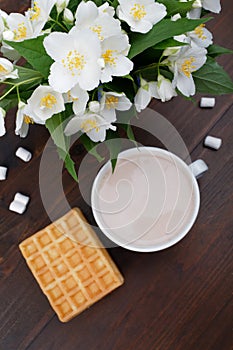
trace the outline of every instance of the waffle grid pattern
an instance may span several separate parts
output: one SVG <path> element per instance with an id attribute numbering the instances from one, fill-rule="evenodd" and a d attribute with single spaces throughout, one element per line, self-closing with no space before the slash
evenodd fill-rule
<path id="1" fill-rule="evenodd" d="M 118 287 L 123 283 L 123 278 L 108 254 L 101 244 L 96 235 L 87 223 L 82 214 L 78 209 L 73 209 L 62 218 L 27 239 L 20 244 L 20 249 L 28 265 L 39 284 L 42 290 L 49 300 L 51 305 L 62 322 L 66 322 Z"/>

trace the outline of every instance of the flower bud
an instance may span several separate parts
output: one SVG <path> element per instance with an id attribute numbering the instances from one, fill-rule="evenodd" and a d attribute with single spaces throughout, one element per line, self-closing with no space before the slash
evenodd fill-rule
<path id="1" fill-rule="evenodd" d="M 181 15 L 178 13 L 174 15 L 171 17 L 172 22 L 173 21 L 176 21 L 180 19 L 181 19 Z"/>
<path id="2" fill-rule="evenodd" d="M 90 111 L 94 113 L 98 113 L 100 110 L 100 103 L 97 101 L 93 101 L 91 102 L 90 102 L 88 106 Z"/>
<path id="3" fill-rule="evenodd" d="M 65 8 L 63 16 L 64 21 L 68 23 L 68 24 L 72 24 L 74 20 L 74 16 L 71 10 L 67 8 Z"/>
<path id="4" fill-rule="evenodd" d="M 26 104 L 20 100 L 18 104 L 18 109 L 21 109 L 26 106 Z"/>
<path id="5" fill-rule="evenodd" d="M 69 2 L 69 0 L 57 0 L 56 2 L 57 12 L 60 13 L 68 6 Z"/>
<path id="6" fill-rule="evenodd" d="M 170 80 L 161 75 L 158 76 L 157 91 L 158 95 L 162 102 L 169 101 L 173 96 L 177 96 L 177 94 Z"/>

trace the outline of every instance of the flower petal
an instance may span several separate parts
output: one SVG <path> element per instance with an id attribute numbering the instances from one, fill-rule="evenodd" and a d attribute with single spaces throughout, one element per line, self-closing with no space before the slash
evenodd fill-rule
<path id="1" fill-rule="evenodd" d="M 98 9 L 96 5 L 93 1 L 84 2 L 82 1 L 78 7 L 75 15 L 76 19 L 76 23 L 75 24 L 77 27 L 82 26 L 86 26 L 90 24 L 95 20 L 98 15 Z"/>
<path id="2" fill-rule="evenodd" d="M 66 93 L 76 85 L 78 81 L 78 76 L 72 75 L 72 72 L 68 71 L 63 65 L 57 62 L 56 62 L 54 63 L 53 63 L 50 69 L 49 83 L 53 88 L 54 90 L 59 92 L 62 93 Z"/>
<path id="3" fill-rule="evenodd" d="M 64 132 L 66 136 L 70 136 L 78 132 L 79 130 L 80 132 L 80 118 L 78 117 L 73 117 L 68 123 L 64 131 Z"/>
<path id="4" fill-rule="evenodd" d="M 203 5 L 204 9 L 208 10 L 215 13 L 219 13 L 221 10 L 221 5 L 220 0 L 203 0 Z"/>
<path id="5" fill-rule="evenodd" d="M 151 96 L 149 92 L 143 88 L 139 88 L 139 89 L 135 97 L 135 101 L 134 99 L 136 110 L 139 112 L 141 112 L 141 110 L 144 110 L 149 104 L 151 100 Z"/>
<path id="6" fill-rule="evenodd" d="M 73 41 L 67 33 L 61 33 L 55 32 L 50 34 L 44 39 L 43 44 L 48 55 L 52 57 L 54 60 L 59 61 L 63 59 L 67 52 L 69 52 L 73 45 Z M 61 42 L 62 44 L 62 50 L 61 47 Z"/>
<path id="7" fill-rule="evenodd" d="M 188 77 L 182 74 L 178 74 L 177 79 L 177 87 L 182 94 L 188 97 L 194 95 L 196 91 L 195 84 L 192 75 L 189 76 L 191 77 Z"/>

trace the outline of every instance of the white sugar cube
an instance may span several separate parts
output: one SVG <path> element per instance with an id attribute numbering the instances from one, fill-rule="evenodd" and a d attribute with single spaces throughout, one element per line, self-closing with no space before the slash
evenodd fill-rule
<path id="1" fill-rule="evenodd" d="M 211 136 L 207 136 L 204 141 L 204 145 L 207 147 L 209 147 L 216 150 L 219 150 L 222 144 L 222 139 L 220 138 L 215 137 Z"/>
<path id="2" fill-rule="evenodd" d="M 10 204 L 9 209 L 9 210 L 15 212 L 19 214 L 23 214 L 24 213 L 26 209 L 26 205 L 21 202 L 15 201 L 15 200 Z"/>
<path id="3" fill-rule="evenodd" d="M 7 176 L 7 169 L 8 171 L 7 167 L 1 166 L 0 167 L 0 179 L 1 181 L 6 180 Z"/>
<path id="4" fill-rule="evenodd" d="M 202 96 L 200 103 L 200 107 L 203 108 L 213 108 L 215 105 L 215 98 L 203 97 Z"/>
<path id="5" fill-rule="evenodd" d="M 195 177 L 198 178 L 202 176 L 207 170 L 208 172 L 208 167 L 206 163 L 203 160 L 199 159 L 193 162 L 193 163 L 189 165 L 189 167 Z"/>
<path id="6" fill-rule="evenodd" d="M 20 193 L 16 193 L 16 194 L 14 198 L 14 202 L 15 201 L 19 202 L 25 205 L 26 207 L 28 203 L 30 199 L 31 198 Z"/>
<path id="7" fill-rule="evenodd" d="M 15 152 L 16 156 L 25 162 L 29 162 L 31 160 L 32 156 L 32 154 L 27 150 L 21 147 L 19 147 L 16 152 L 16 154 Z"/>

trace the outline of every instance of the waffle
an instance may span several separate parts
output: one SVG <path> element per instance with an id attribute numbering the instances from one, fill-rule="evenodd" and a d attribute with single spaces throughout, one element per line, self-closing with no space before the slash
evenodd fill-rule
<path id="1" fill-rule="evenodd" d="M 123 278 L 116 266 L 83 216 L 80 210 L 75 208 L 58 220 L 47 227 L 22 242 L 19 247 L 30 269 L 40 286 L 43 292 L 47 297 L 52 307 L 57 314 L 60 321 L 66 322 L 77 315 L 115 289 L 123 284 Z"/>

